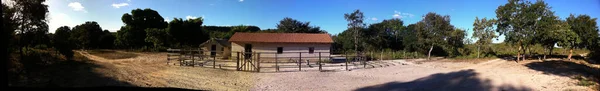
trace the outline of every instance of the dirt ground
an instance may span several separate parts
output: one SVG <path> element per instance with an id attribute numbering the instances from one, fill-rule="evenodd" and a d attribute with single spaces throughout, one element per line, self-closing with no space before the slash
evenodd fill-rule
<path id="1" fill-rule="evenodd" d="M 391 65 L 386 67 L 380 67 L 365 69 L 359 69 L 348 71 L 335 71 L 321 72 L 317 71 L 285 72 L 273 72 L 255 73 L 216 69 L 208 67 L 185 67 L 166 63 L 166 53 L 133 53 L 138 55 L 130 58 L 114 59 L 109 59 L 89 54 L 88 52 L 82 51 L 76 51 L 92 60 L 106 67 L 97 69 L 99 72 L 115 79 L 129 83 L 134 86 L 147 87 L 168 87 L 209 90 L 306 90 L 308 89 L 320 91 L 327 90 L 352 90 L 361 91 L 384 90 L 397 90 L 401 91 L 410 90 L 434 90 L 499 91 L 517 91 L 540 90 L 545 91 L 568 90 L 574 90 L 581 91 L 594 90 L 589 87 L 575 85 L 578 81 L 571 78 L 574 75 L 553 73 L 552 71 L 542 70 L 548 68 L 540 68 L 537 64 L 547 62 L 531 60 L 520 62 L 508 61 L 500 59 L 482 60 L 476 60 L 479 62 L 445 60 L 445 59 L 429 61 L 421 59 L 399 60 L 385 60 L 378 64 Z"/>

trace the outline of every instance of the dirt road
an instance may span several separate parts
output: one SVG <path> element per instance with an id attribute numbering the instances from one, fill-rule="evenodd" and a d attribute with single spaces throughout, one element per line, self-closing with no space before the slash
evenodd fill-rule
<path id="1" fill-rule="evenodd" d="M 241 72 L 199 67 L 184 67 L 172 65 L 166 65 L 166 54 L 162 53 L 137 53 L 139 56 L 132 58 L 111 60 L 82 52 L 78 52 L 91 59 L 98 61 L 99 64 L 107 65 L 107 68 L 102 72 L 110 76 L 137 86 L 146 87 L 172 87 L 194 89 L 217 90 L 306 90 L 308 89 L 321 91 L 326 90 L 355 90 L 360 91 L 383 90 L 453 90 L 500 91 L 504 90 L 515 91 L 540 90 L 544 91 L 565 90 L 591 90 L 591 88 L 574 85 L 577 81 L 564 76 L 549 74 L 526 67 L 527 61 L 518 63 L 511 61 L 496 59 L 478 63 L 438 61 L 419 61 L 418 63 L 410 60 L 390 60 L 384 61 L 394 66 L 366 69 L 361 69 L 349 71 L 323 72 L 314 71 L 300 72 L 258 73 Z"/>

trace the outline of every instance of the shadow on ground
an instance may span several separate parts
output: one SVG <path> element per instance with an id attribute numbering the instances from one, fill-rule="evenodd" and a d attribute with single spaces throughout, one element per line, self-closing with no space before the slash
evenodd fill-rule
<path id="1" fill-rule="evenodd" d="M 497 87 L 492 86 L 490 79 L 481 79 L 477 77 L 478 73 L 474 72 L 474 70 L 471 69 L 467 70 L 463 70 L 454 72 L 446 73 L 441 73 L 435 74 L 412 81 L 408 82 L 391 82 L 383 84 L 365 87 L 359 88 L 354 91 L 433 91 L 477 91 L 492 91 L 490 90 L 497 91 L 495 90 L 502 91 L 531 91 L 532 89 L 527 87 L 510 85 L 508 84 Z"/>
<path id="2" fill-rule="evenodd" d="M 15 70 L 9 70 L 8 77 L 8 86 L 11 87 L 77 87 L 87 87 L 110 86 L 116 86 L 131 87 L 135 85 L 122 81 L 108 76 L 107 75 L 98 71 L 109 69 L 104 65 L 102 65 L 95 63 L 91 60 L 83 56 L 76 52 L 73 60 L 67 60 L 59 58 L 53 55 L 52 52 L 47 53 L 45 52 L 39 52 L 31 55 L 25 56 L 25 59 L 18 61 L 15 56 L 10 64 L 18 65 L 16 66 L 10 66 L 9 64 L 9 69 L 17 69 Z"/>
<path id="3" fill-rule="evenodd" d="M 550 61 L 534 62 L 526 64 L 525 66 L 529 67 L 529 68 L 534 70 L 541 71 L 545 74 L 550 74 L 568 77 L 584 76 L 585 77 L 593 77 L 600 78 L 600 68 L 596 68 L 590 67 L 586 65 L 575 63 L 571 61 L 551 60 Z M 600 83 L 600 82 L 596 81 L 596 83 Z"/>

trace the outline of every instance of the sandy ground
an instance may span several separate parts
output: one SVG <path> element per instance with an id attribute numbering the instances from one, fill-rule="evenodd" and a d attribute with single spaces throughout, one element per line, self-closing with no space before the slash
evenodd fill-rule
<path id="1" fill-rule="evenodd" d="M 496 59 L 480 62 L 452 62 L 440 60 L 431 61 L 421 60 L 385 60 L 372 64 L 387 65 L 373 68 L 363 69 L 357 69 L 349 71 L 329 71 L 325 72 L 313 71 L 303 71 L 281 72 L 268 72 L 256 73 L 214 69 L 211 67 L 188 67 L 166 64 L 166 53 L 135 53 L 140 56 L 133 58 L 112 60 L 88 54 L 85 52 L 77 51 L 85 56 L 107 67 L 101 71 L 110 76 L 137 86 L 146 87 L 169 87 L 210 90 L 269 90 L 273 91 L 290 90 L 314 90 L 318 91 L 331 90 L 355 90 L 359 91 L 390 90 L 402 91 L 411 90 L 444 90 L 481 91 L 501 91 L 505 90 L 512 91 L 525 91 L 529 90 L 546 91 L 569 90 L 587 91 L 592 89 L 586 87 L 574 85 L 577 81 L 568 77 L 550 74 L 545 74 L 540 71 L 530 69 L 524 65 L 532 61 L 526 61 L 517 63 L 513 61 L 507 61 L 500 59 Z M 336 70 L 344 70 L 340 67 L 328 68 Z"/>

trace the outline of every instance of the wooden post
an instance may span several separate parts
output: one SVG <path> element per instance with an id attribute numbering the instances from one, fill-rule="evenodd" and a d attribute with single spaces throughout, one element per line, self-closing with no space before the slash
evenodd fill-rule
<path id="1" fill-rule="evenodd" d="M 301 53 L 303 52 L 299 52 L 299 60 L 298 61 L 299 71 L 301 71 L 301 66 L 302 62 L 301 64 L 302 60 Z"/>
<path id="2" fill-rule="evenodd" d="M 213 68 L 217 68 L 215 67 L 216 63 L 216 55 L 214 55 L 213 58 Z"/>
<path id="3" fill-rule="evenodd" d="M 179 53 L 179 60 L 178 61 L 180 62 L 180 66 L 184 65 L 183 64 L 183 60 L 184 62 L 183 56 L 184 54 L 182 50 L 180 50 Z"/>
<path id="4" fill-rule="evenodd" d="M 168 65 L 170 61 L 169 57 L 170 59 L 170 54 L 168 53 L 172 53 L 169 51 L 171 51 L 170 47 L 168 50 L 167 48 L 167 65 Z"/>
<path id="5" fill-rule="evenodd" d="M 275 62 L 276 60 L 276 72 L 280 71 L 279 70 L 278 61 L 278 53 L 275 54 L 276 58 Z"/>
<path id="6" fill-rule="evenodd" d="M 237 52 L 237 55 L 236 60 L 237 58 L 236 65 L 236 70 L 239 71 L 240 71 L 240 64 L 239 66 L 240 62 L 240 58 L 239 60 L 240 56 L 240 52 Z"/>
<path id="7" fill-rule="evenodd" d="M 194 51 L 192 49 L 191 52 L 192 66 L 196 65 L 195 64 L 194 55 Z"/>
<path id="8" fill-rule="evenodd" d="M 257 71 L 258 72 L 260 72 L 260 53 L 256 53 L 258 54 L 255 56 L 257 56 L 257 60 L 256 63 L 257 65 L 256 64 Z"/>
<path id="9" fill-rule="evenodd" d="M 322 65 L 321 56 L 321 52 L 319 52 L 319 56 L 318 60 L 320 61 L 318 61 L 319 67 L 319 71 L 323 70 L 322 69 Z"/>

